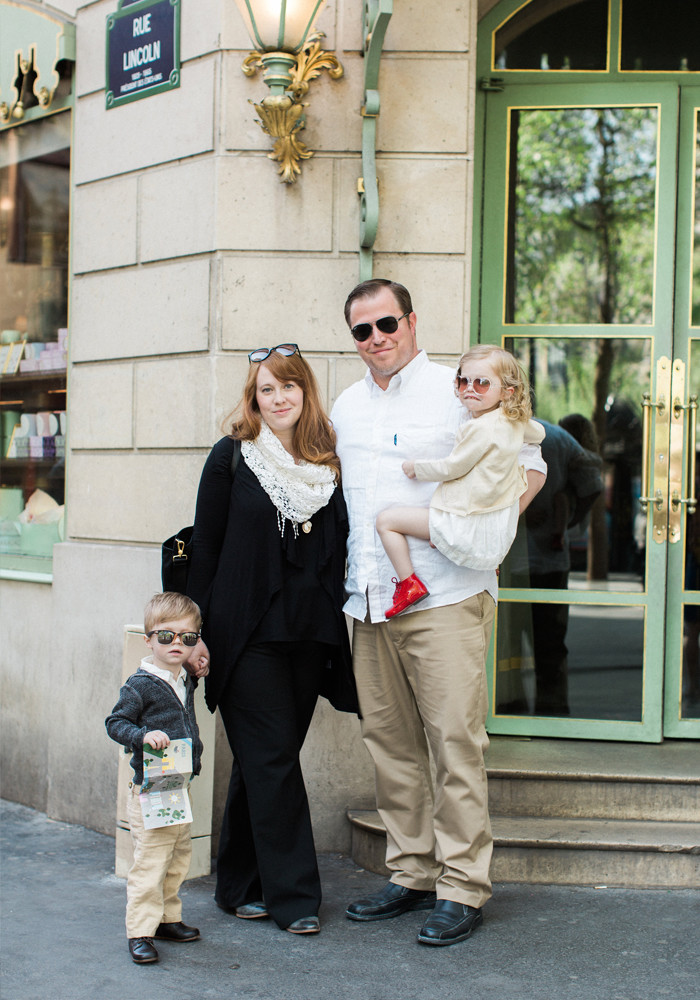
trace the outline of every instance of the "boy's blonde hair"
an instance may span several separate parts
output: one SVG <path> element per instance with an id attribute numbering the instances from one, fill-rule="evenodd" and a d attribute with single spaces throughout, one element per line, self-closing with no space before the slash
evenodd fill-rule
<path id="1" fill-rule="evenodd" d="M 469 348 L 461 357 L 457 369 L 457 376 L 461 375 L 461 369 L 464 362 L 474 360 L 485 360 L 493 367 L 504 388 L 512 388 L 513 392 L 507 395 L 501 404 L 504 415 L 513 422 L 525 422 L 532 417 L 532 409 L 529 384 L 525 371 L 513 355 L 505 349 L 490 344 L 478 344 Z"/>
<path id="2" fill-rule="evenodd" d="M 199 631 L 202 623 L 202 616 L 199 606 L 186 596 L 173 592 L 156 593 L 147 604 L 144 610 L 144 629 L 146 633 L 152 630 L 156 625 L 165 621 L 172 621 L 185 618 L 192 619 L 194 626 L 194 631 Z"/>

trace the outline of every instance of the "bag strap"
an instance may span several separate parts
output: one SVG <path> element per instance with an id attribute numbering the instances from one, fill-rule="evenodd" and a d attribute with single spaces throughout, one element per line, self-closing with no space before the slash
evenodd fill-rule
<path id="1" fill-rule="evenodd" d="M 240 439 L 234 439 L 234 445 L 231 460 L 230 470 L 232 482 L 235 477 L 235 473 L 241 454 L 241 444 Z"/>

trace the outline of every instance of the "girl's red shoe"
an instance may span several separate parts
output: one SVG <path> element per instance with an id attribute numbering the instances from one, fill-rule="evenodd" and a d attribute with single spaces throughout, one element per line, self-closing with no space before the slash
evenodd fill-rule
<path id="1" fill-rule="evenodd" d="M 399 614 L 411 606 L 417 603 L 429 595 L 429 592 L 420 579 L 414 573 L 402 581 L 398 581 L 393 577 L 392 582 L 396 583 L 392 607 L 385 612 L 385 618 L 391 618 Z"/>

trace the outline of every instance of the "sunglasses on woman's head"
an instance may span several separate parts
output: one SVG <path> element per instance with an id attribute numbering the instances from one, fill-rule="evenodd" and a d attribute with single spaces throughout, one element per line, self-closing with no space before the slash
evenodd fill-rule
<path id="1" fill-rule="evenodd" d="M 199 632 L 190 631 L 179 633 L 167 629 L 151 630 L 147 634 L 148 638 L 155 634 L 159 644 L 164 645 L 169 645 L 173 643 L 176 637 L 179 637 L 185 646 L 195 646 L 199 638 Z"/>
<path id="2" fill-rule="evenodd" d="M 301 357 L 298 345 L 291 343 L 286 343 L 270 348 L 259 348 L 249 353 L 248 357 L 250 363 L 257 363 L 265 361 L 273 352 L 275 352 L 285 357 L 290 357 L 296 353 Z"/>
<path id="3" fill-rule="evenodd" d="M 473 379 L 469 377 L 461 376 L 456 376 L 455 380 L 458 391 L 462 392 L 467 390 L 471 383 L 475 392 L 480 395 L 486 394 L 491 386 L 491 380 L 485 377 L 477 377 Z"/>
<path id="4" fill-rule="evenodd" d="M 410 311 L 397 318 L 390 316 L 382 317 L 373 323 L 361 323 L 351 328 L 351 332 L 354 339 L 359 342 L 364 342 L 371 336 L 373 327 L 375 325 L 380 332 L 389 334 L 397 331 L 400 320 L 410 315 Z"/>

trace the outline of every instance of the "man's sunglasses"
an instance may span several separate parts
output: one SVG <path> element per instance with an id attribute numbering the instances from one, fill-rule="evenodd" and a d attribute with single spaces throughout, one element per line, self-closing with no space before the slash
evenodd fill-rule
<path id="1" fill-rule="evenodd" d="M 161 629 L 159 630 L 152 630 L 147 633 L 148 638 L 155 634 L 159 644 L 164 645 L 169 645 L 173 643 L 176 637 L 179 637 L 184 645 L 192 647 L 197 644 L 199 637 L 199 632 L 190 631 L 178 633 L 168 629 Z"/>
<path id="2" fill-rule="evenodd" d="M 273 352 L 275 352 L 285 357 L 290 357 L 296 353 L 301 357 L 298 345 L 291 343 L 286 343 L 270 348 L 259 348 L 249 353 L 248 357 L 250 363 L 257 363 L 265 361 Z"/>
<path id="3" fill-rule="evenodd" d="M 378 319 L 374 324 L 370 323 L 361 323 L 351 328 L 351 332 L 354 339 L 359 342 L 364 342 L 371 336 L 373 327 L 376 326 L 379 331 L 386 334 L 396 333 L 400 320 L 410 315 L 410 310 L 402 315 L 398 319 L 392 316 L 388 316 Z"/>
<path id="4" fill-rule="evenodd" d="M 466 391 L 471 383 L 475 392 L 480 395 L 485 395 L 491 387 L 491 379 L 484 377 L 473 378 L 458 375 L 455 380 L 457 389 L 460 392 Z"/>

